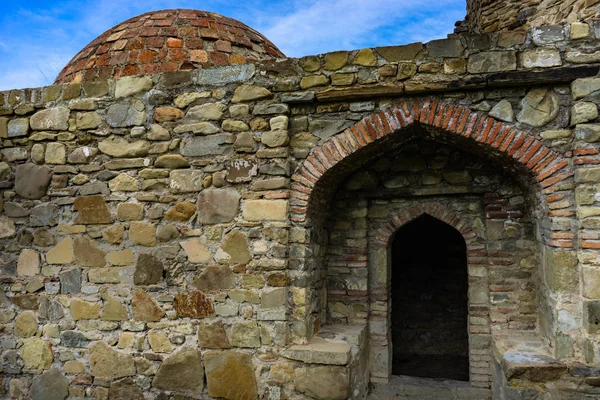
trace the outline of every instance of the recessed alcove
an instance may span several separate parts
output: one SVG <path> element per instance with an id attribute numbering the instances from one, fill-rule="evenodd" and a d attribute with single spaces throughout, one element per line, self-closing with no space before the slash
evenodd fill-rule
<path id="1" fill-rule="evenodd" d="M 468 284 L 466 250 L 466 244 L 460 233 L 451 226 L 428 215 L 424 214 L 401 227 L 397 232 L 391 245 L 392 259 L 392 287 L 391 291 L 392 305 L 391 317 L 392 321 L 393 374 L 429 378 L 440 378 L 469 381 L 468 310 Z"/>

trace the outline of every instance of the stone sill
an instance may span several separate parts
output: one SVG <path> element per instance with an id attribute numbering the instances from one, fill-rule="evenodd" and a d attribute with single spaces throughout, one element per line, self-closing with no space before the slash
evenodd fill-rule
<path id="1" fill-rule="evenodd" d="M 568 368 L 566 364 L 557 360 L 551 353 L 550 350 L 542 340 L 538 333 L 532 332 L 525 332 L 521 333 L 515 333 L 499 334 L 493 335 L 492 344 L 495 358 L 500 361 L 504 374 L 507 380 L 516 379 L 527 380 L 540 383 L 558 380 L 566 373 Z"/>
<path id="2" fill-rule="evenodd" d="M 292 346 L 282 351 L 281 355 L 286 358 L 312 364 L 335 365 L 349 365 L 358 354 L 359 350 L 364 344 L 366 336 L 366 326 L 360 325 L 331 325 L 322 327 L 320 333 L 306 344 Z"/>

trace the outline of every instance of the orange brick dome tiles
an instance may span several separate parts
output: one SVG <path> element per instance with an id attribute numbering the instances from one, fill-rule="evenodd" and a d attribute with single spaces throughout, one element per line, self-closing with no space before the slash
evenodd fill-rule
<path id="1" fill-rule="evenodd" d="M 150 12 L 130 19 L 107 31 L 90 43 L 74 57 L 60 73 L 55 83 L 65 83 L 114 78 L 125 76 L 146 75 L 183 70 L 206 68 L 246 63 L 286 57 L 279 49 L 259 32 L 236 20 L 213 13 L 195 10 L 176 9 Z"/>

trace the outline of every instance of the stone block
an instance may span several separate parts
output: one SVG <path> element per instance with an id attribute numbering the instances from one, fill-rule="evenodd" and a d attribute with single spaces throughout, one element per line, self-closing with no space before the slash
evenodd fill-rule
<path id="1" fill-rule="evenodd" d="M 282 356 L 290 359 L 312 364 L 345 365 L 349 362 L 351 347 L 347 342 L 339 340 L 325 339 L 318 337 L 314 337 L 308 344 L 300 345 L 295 345 L 281 351 Z"/>
<path id="2" fill-rule="evenodd" d="M 522 66 L 526 68 L 547 68 L 562 65 L 561 57 L 559 52 L 557 50 L 553 49 L 537 48 L 539 49 L 527 50 L 521 53 L 520 54 L 520 61 Z"/>
<path id="3" fill-rule="evenodd" d="M 237 190 L 233 188 L 210 188 L 201 192 L 198 196 L 197 204 L 198 212 L 198 222 L 202 224 L 209 224 L 226 223 L 232 221 L 238 211 L 241 196 Z"/>
<path id="4" fill-rule="evenodd" d="M 425 44 L 429 57 L 458 57 L 462 56 L 464 50 L 460 39 L 441 39 L 439 40 L 433 40 Z"/>
<path id="5" fill-rule="evenodd" d="M 51 130 L 64 131 L 68 130 L 69 126 L 68 122 L 70 111 L 66 106 L 59 106 L 58 107 L 50 108 L 36 112 L 30 119 L 30 125 L 33 130 Z"/>
<path id="6" fill-rule="evenodd" d="M 246 400 L 255 399 L 258 394 L 257 386 L 251 354 L 232 351 L 217 352 L 211 351 L 204 354 L 205 369 L 208 389 L 208 393 L 211 397 L 232 400 Z"/>
<path id="7" fill-rule="evenodd" d="M 130 76 L 122 77 L 116 81 L 115 86 L 115 98 L 118 99 L 123 97 L 127 97 L 132 96 L 136 94 L 150 90 L 152 88 L 153 84 L 151 77 L 147 76 L 138 77 Z"/>
<path id="8" fill-rule="evenodd" d="M 122 352 L 113 349 L 104 342 L 98 341 L 89 346 L 89 354 L 90 374 L 95 377 L 111 379 L 129 376 L 134 376 L 136 373 L 134 361 L 132 355 L 127 353 Z"/>
<path id="9" fill-rule="evenodd" d="M 506 51 L 498 51 L 496 52 L 481 52 L 470 56 L 468 60 L 468 72 L 473 74 L 494 72 L 511 71 L 516 70 L 517 66 L 516 54 L 514 52 Z"/>
<path id="10" fill-rule="evenodd" d="M 314 399 L 327 400 L 343 400 L 348 398 L 350 390 L 349 370 L 343 367 L 320 366 L 316 367 L 300 367 L 295 369 L 294 376 L 294 383 L 296 390 L 309 396 Z"/>
<path id="11" fill-rule="evenodd" d="M 248 221 L 282 221 L 288 219 L 288 212 L 289 202 L 286 200 L 248 200 L 244 203 L 243 210 L 243 218 Z"/>
<path id="12" fill-rule="evenodd" d="M 204 371 L 202 363 L 202 357 L 200 351 L 191 347 L 183 347 L 164 360 L 161 364 L 152 382 L 153 386 L 161 389 L 192 394 L 196 394 L 203 391 L 204 387 Z"/>

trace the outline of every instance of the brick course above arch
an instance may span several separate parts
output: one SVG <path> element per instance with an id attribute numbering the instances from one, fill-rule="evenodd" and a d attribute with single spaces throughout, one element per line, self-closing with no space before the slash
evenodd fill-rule
<path id="1" fill-rule="evenodd" d="M 512 124 L 496 120 L 483 113 L 470 110 L 447 101 L 431 98 L 416 98 L 412 100 L 403 100 L 384 111 L 367 116 L 349 128 L 331 137 L 319 146 L 314 148 L 292 177 L 291 205 L 292 219 L 296 222 L 305 222 L 313 192 L 321 178 L 349 156 L 386 137 L 397 133 L 408 127 L 417 124 L 439 128 L 448 133 L 470 140 L 492 153 L 497 154 L 528 171 L 535 182 L 544 204 L 552 203 L 553 199 L 548 197 L 555 192 L 556 185 L 573 176 L 574 172 L 568 158 L 546 146 L 536 137 Z M 558 207 L 550 207 L 555 215 L 570 216 L 575 215 L 571 210 L 562 211 L 573 206 L 569 203 Z"/>

